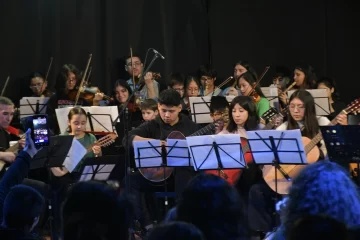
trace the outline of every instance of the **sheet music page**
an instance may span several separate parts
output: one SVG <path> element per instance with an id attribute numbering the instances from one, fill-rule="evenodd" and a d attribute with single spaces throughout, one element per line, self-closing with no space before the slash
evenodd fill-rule
<path id="1" fill-rule="evenodd" d="M 186 137 L 187 143 L 191 158 L 195 171 L 197 171 L 203 169 L 216 169 L 218 168 L 218 164 L 216 160 L 216 155 L 213 146 L 214 139 L 212 135 L 205 135 L 203 136 Z"/>
<path id="2" fill-rule="evenodd" d="M 45 114 L 47 109 L 47 103 L 49 99 L 49 97 L 22 97 L 24 98 L 20 99 L 20 114 L 21 118 L 34 115 L 35 114 L 37 101 L 39 101 L 39 108 L 40 114 Z"/>
<path id="3" fill-rule="evenodd" d="M 138 141 L 134 142 L 134 151 L 136 167 L 138 168 L 141 167 L 157 167 L 161 166 L 162 162 L 161 151 L 160 140 L 149 140 L 151 141 L 145 140 L 147 141 Z"/>
<path id="4" fill-rule="evenodd" d="M 176 167 L 187 166 L 193 166 L 193 165 L 192 161 L 188 158 L 190 158 L 188 147 L 187 140 L 171 139 L 167 139 L 167 165 L 169 166 Z M 172 146 L 176 146 L 175 147 L 171 149 Z M 189 165 L 189 161 L 190 161 L 190 165 Z"/>
<path id="5" fill-rule="evenodd" d="M 113 126 L 112 121 L 113 121 L 117 118 L 119 114 L 117 106 L 93 106 L 88 108 L 90 109 L 86 112 L 90 112 L 91 115 L 92 113 L 92 121 L 94 129 L 94 131 L 99 131 L 112 132 L 113 130 Z M 96 115 L 99 114 L 101 115 Z M 100 122 L 101 124 L 98 123 Z"/>
<path id="6" fill-rule="evenodd" d="M 305 89 L 313 96 L 315 103 L 315 107 L 316 115 L 319 116 L 326 116 L 330 114 L 330 106 L 328 97 L 326 89 Z M 289 91 L 288 92 L 288 99 L 295 91 L 296 90 L 291 90 Z"/>
<path id="7" fill-rule="evenodd" d="M 65 159 L 64 164 L 63 164 L 70 173 L 75 169 L 79 162 L 80 162 L 87 152 L 86 148 L 80 143 L 77 139 L 73 138 L 72 144 L 69 151 L 67 156 Z"/>
<path id="8" fill-rule="evenodd" d="M 226 134 L 222 135 L 214 135 L 213 137 L 216 143 L 218 144 L 220 159 L 222 163 L 224 169 L 235 168 L 244 168 L 246 165 L 243 155 L 242 149 L 241 147 L 240 136 L 237 134 Z"/>
<path id="9" fill-rule="evenodd" d="M 251 131 L 247 131 L 248 136 L 248 140 L 254 160 L 258 164 L 271 164 L 274 159 L 274 154 L 271 148 L 269 137 L 272 136 L 277 147 L 280 163 L 290 164 L 294 164 L 307 163 L 306 156 L 302 142 L 302 138 L 300 130 L 296 129 L 297 130 L 271 130 Z"/>
<path id="10" fill-rule="evenodd" d="M 109 177 L 115 166 L 115 164 L 108 164 L 106 165 L 100 165 L 96 174 L 94 178 L 94 180 L 108 180 Z M 90 166 L 85 166 L 79 181 L 87 181 L 92 180 L 93 174 L 94 174 L 94 170 L 96 170 L 97 165 L 94 165 Z"/>

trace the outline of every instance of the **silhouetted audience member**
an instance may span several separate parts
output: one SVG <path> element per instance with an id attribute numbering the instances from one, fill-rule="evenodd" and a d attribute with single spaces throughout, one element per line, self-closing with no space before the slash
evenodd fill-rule
<path id="1" fill-rule="evenodd" d="M 223 179 L 217 176 L 209 174 L 200 174 L 192 180 L 182 194 L 176 209 L 176 220 L 191 223 L 193 224 L 201 230 L 207 240 L 216 239 L 225 239 L 229 240 L 236 239 L 248 239 L 246 235 L 243 213 L 239 195 L 236 189 L 231 186 Z"/>
<path id="2" fill-rule="evenodd" d="M 190 240 L 205 240 L 204 236 L 203 235 L 199 229 L 193 225 L 189 223 L 181 222 L 174 222 L 157 226 L 152 230 L 147 238 L 147 240 L 185 240 L 183 239 Z"/>
<path id="3" fill-rule="evenodd" d="M 80 182 L 72 186 L 63 205 L 63 239 L 66 240 L 72 239 L 83 240 L 126 240 L 130 237 L 128 231 L 131 219 L 131 203 L 123 196 L 118 197 L 117 191 L 112 187 L 103 183 L 90 181 L 91 182 Z"/>

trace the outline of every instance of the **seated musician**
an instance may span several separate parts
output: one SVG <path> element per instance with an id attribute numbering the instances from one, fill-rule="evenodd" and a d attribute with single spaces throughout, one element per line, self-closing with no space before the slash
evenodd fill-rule
<path id="1" fill-rule="evenodd" d="M 216 96 L 220 94 L 222 90 L 220 88 L 216 88 L 215 86 L 215 82 L 217 77 L 217 72 L 216 70 L 211 68 L 210 65 L 201 65 L 198 71 L 198 75 L 202 84 L 204 87 L 203 92 L 203 96 Z"/>
<path id="2" fill-rule="evenodd" d="M 189 97 L 195 97 L 202 96 L 202 94 L 200 94 L 201 90 L 201 85 L 199 80 L 194 76 L 187 76 L 185 84 L 186 92 L 185 91 L 185 96 L 183 99 L 186 106 L 188 112 L 190 113 L 190 106 Z"/>
<path id="3" fill-rule="evenodd" d="M 59 129 L 56 116 L 55 109 L 63 107 L 74 106 L 76 99 L 77 91 L 80 84 L 80 73 L 78 69 L 74 65 L 70 64 L 65 64 L 61 69 L 57 77 L 55 87 L 56 93 L 51 96 L 48 102 L 46 113 L 48 114 L 49 122 L 49 127 L 55 134 L 59 134 Z M 93 102 L 87 102 L 84 98 L 79 97 L 77 105 L 86 106 L 91 106 Z M 94 101 L 98 99 L 102 95 L 97 93 L 94 98 Z"/>
<path id="4" fill-rule="evenodd" d="M 256 75 L 251 71 L 249 71 L 241 75 L 237 81 L 237 88 L 239 88 L 242 96 L 247 96 L 251 95 L 254 91 L 259 95 L 259 97 L 256 101 L 256 111 L 259 118 L 270 108 L 270 104 L 268 100 L 264 95 L 262 92 L 259 83 L 254 90 L 253 85 L 256 83 L 257 79 Z"/>
<path id="5" fill-rule="evenodd" d="M 34 72 L 29 75 L 29 86 L 32 91 L 32 93 L 31 97 L 49 97 L 53 95 L 53 92 L 49 91 L 47 88 L 48 83 L 41 74 L 37 72 Z"/>
<path id="6" fill-rule="evenodd" d="M 197 130 L 197 125 L 187 117 L 180 113 L 181 109 L 181 97 L 179 93 L 172 89 L 168 89 L 161 92 L 158 103 L 159 115 L 154 120 L 148 121 L 137 128 L 129 132 L 129 139 L 124 138 L 123 143 L 124 147 L 128 145 L 133 146 L 133 142 L 138 141 L 143 141 L 157 139 L 165 140 L 170 133 L 174 131 L 180 131 L 185 137 L 193 133 Z M 144 198 L 144 193 L 154 191 L 154 186 L 152 182 L 144 178 L 140 172 L 135 172 L 128 175 L 131 184 L 130 189 L 136 200 L 134 204 L 135 210 L 135 216 L 136 218 L 144 229 L 148 230 L 152 227 L 152 223 Z M 195 174 L 193 168 L 189 167 L 184 167 L 182 168 L 175 169 L 175 190 L 177 194 L 181 193 L 187 184 Z M 156 171 L 156 168 L 151 169 Z M 151 176 L 148 176 L 151 180 Z"/>
<path id="7" fill-rule="evenodd" d="M 302 129 L 302 135 L 311 139 L 317 135 L 320 130 L 319 126 L 329 125 L 330 121 L 325 117 L 318 117 L 316 116 L 314 99 L 310 93 L 305 90 L 301 89 L 294 92 L 291 96 L 289 102 L 289 107 L 290 113 L 288 117 L 288 121 L 280 125 L 276 130 L 281 130 Z M 273 217 L 274 207 L 273 197 L 275 193 L 272 191 L 262 178 L 261 181 L 251 187 L 249 198 L 249 222 L 250 228 L 254 231 L 263 232 L 267 232 L 272 230 L 276 221 Z M 324 158 L 327 153 L 324 141 L 322 139 L 317 146 L 320 151 L 319 160 Z"/>
<path id="8" fill-rule="evenodd" d="M 142 113 L 142 117 L 144 121 L 150 121 L 156 118 L 156 117 L 159 113 L 157 105 L 157 102 L 153 99 L 146 99 L 141 103 L 140 108 Z"/>
<path id="9" fill-rule="evenodd" d="M 181 100 L 182 110 L 187 110 L 186 105 L 184 101 L 185 93 L 185 85 L 184 87 L 185 82 L 185 78 L 183 74 L 179 73 L 172 73 L 169 78 L 170 82 L 168 86 L 168 88 L 174 89 L 174 90 L 178 91 L 182 99 Z"/>
<path id="10" fill-rule="evenodd" d="M 210 110 L 210 114 L 211 118 L 215 121 L 222 119 L 224 121 L 224 125 L 226 125 L 228 124 L 229 116 L 229 103 L 225 97 L 221 96 L 214 96 L 211 98 L 210 107 L 209 105 Z"/>
<path id="11" fill-rule="evenodd" d="M 125 69 L 128 73 L 130 77 L 130 79 L 126 81 L 129 85 L 132 91 L 134 91 L 134 84 L 135 86 L 140 83 L 138 83 L 139 77 L 143 74 L 144 68 L 144 66 L 139 56 L 137 55 L 133 55 L 132 58 L 129 55 L 126 59 L 126 62 Z M 154 80 L 152 72 L 148 72 L 144 77 L 144 81 L 145 85 L 140 91 L 140 97 L 141 99 L 145 99 L 149 98 L 156 99 L 159 97 L 159 91 L 160 87 L 159 83 L 155 80 Z M 133 81 L 133 76 L 135 80 L 135 84 Z"/>
<path id="12" fill-rule="evenodd" d="M 278 94 L 281 106 L 281 107 L 285 107 L 285 106 L 287 103 L 288 99 L 286 94 L 282 94 L 282 93 L 290 84 L 291 79 L 290 78 L 290 70 L 289 70 L 284 66 L 276 66 L 275 74 L 273 76 L 273 84 L 270 85 L 270 87 L 274 87 L 278 88 Z"/>

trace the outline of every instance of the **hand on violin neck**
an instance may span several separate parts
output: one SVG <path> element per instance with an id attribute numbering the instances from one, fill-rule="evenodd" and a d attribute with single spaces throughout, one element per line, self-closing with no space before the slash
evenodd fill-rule
<path id="1" fill-rule="evenodd" d="M 146 84 L 149 88 L 150 85 L 152 85 L 153 81 L 153 74 L 152 72 L 148 72 L 144 77 L 145 86 Z"/>
<path id="2" fill-rule="evenodd" d="M 102 93 L 96 93 L 94 97 L 94 101 L 98 101 L 103 100 L 104 94 Z"/>

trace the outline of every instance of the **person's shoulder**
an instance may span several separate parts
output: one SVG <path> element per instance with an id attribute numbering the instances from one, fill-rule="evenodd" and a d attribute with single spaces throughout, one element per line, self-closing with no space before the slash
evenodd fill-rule
<path id="1" fill-rule="evenodd" d="M 265 97 L 261 97 L 259 103 L 260 104 L 270 104 L 269 100 Z"/>
<path id="2" fill-rule="evenodd" d="M 318 123 L 320 126 L 328 125 L 330 124 L 330 120 L 326 117 L 322 116 L 318 116 L 320 117 L 317 117 Z"/>

